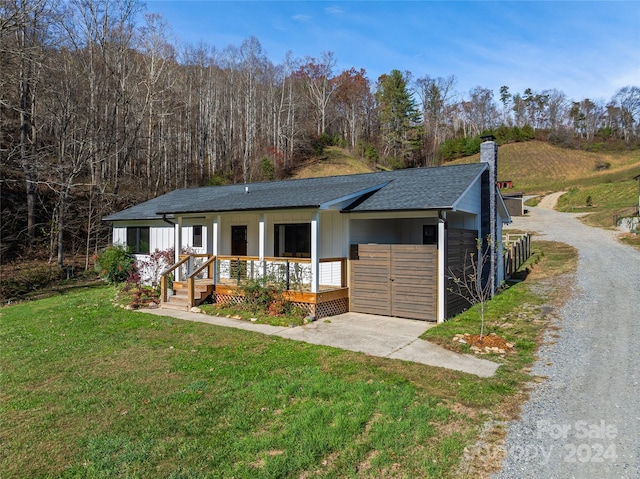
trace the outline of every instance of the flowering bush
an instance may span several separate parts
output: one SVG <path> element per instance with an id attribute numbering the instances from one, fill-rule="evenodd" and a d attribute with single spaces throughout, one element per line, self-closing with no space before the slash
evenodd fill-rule
<path id="1" fill-rule="evenodd" d="M 128 249 L 121 246 L 109 246 L 100 253 L 96 258 L 95 269 L 101 278 L 112 284 L 126 282 L 130 276 L 137 273 L 134 256 Z"/>
<path id="2" fill-rule="evenodd" d="M 139 262 L 139 270 L 141 279 L 144 284 L 149 284 L 152 286 L 156 286 L 159 284 L 162 272 L 175 263 L 174 248 L 169 248 L 171 249 L 163 250 L 156 249 L 152 253 L 140 261 Z"/>

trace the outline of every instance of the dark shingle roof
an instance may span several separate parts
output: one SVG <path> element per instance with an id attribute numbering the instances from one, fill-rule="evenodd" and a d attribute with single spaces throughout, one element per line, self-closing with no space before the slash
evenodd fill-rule
<path id="1" fill-rule="evenodd" d="M 486 164 L 475 163 L 464 165 L 398 170 L 385 172 L 314 178 L 186 189 L 177 190 L 106 217 L 104 221 L 159 219 L 164 215 L 213 212 L 298 208 L 316 208 L 350 198 L 346 212 L 452 209 L 457 201 L 486 168 Z"/>

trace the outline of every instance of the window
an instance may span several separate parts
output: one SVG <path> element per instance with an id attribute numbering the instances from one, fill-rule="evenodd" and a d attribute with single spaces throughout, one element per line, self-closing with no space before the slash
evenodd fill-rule
<path id="1" fill-rule="evenodd" d="M 438 236 L 437 225 L 423 225 L 423 245 L 438 245 Z"/>
<path id="2" fill-rule="evenodd" d="M 203 241 L 202 226 L 200 225 L 194 225 L 193 228 L 192 246 L 195 248 L 199 248 L 203 246 Z"/>
<path id="3" fill-rule="evenodd" d="M 150 227 L 127 227 L 127 245 L 134 254 L 150 254 Z"/>
<path id="4" fill-rule="evenodd" d="M 311 257 L 311 225 L 308 223 L 301 223 L 299 224 L 283 224 L 275 225 L 274 252 L 274 256 L 279 257 L 298 257 L 307 258 Z"/>

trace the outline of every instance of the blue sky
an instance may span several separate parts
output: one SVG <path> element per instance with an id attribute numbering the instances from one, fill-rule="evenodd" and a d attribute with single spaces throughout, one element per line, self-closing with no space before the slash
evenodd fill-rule
<path id="1" fill-rule="evenodd" d="M 296 57 L 321 57 L 322 52 L 333 51 L 337 62 L 335 74 L 352 67 L 364 68 L 373 85 L 380 75 L 395 69 L 411 72 L 413 78 L 456 75 L 456 91 L 464 96 L 475 86 L 491 88 L 498 100 L 500 85 L 507 85 L 513 94 L 529 87 L 536 91 L 555 88 L 576 101 L 585 98 L 609 100 L 619 88 L 629 85 L 640 86 L 640 2 L 635 0 L 619 2 L 605 1 L 472 1 L 267 1 L 242 1 L 147 0 L 147 12 L 163 14 L 170 26 L 176 44 L 197 44 L 201 42 L 220 51 L 230 45 L 239 46 L 249 37 L 256 36 L 270 61 L 277 64 L 282 63 L 288 50 Z"/>

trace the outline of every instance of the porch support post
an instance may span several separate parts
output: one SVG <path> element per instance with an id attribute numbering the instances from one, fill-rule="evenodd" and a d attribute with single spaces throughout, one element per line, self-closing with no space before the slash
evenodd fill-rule
<path id="1" fill-rule="evenodd" d="M 221 219 L 220 215 L 216 215 L 213 219 L 212 226 L 212 248 L 211 252 L 214 257 L 216 257 L 212 265 L 212 270 L 211 279 L 213 279 L 213 285 L 217 284 L 218 278 L 218 263 L 217 256 L 219 255 L 220 235 L 220 227 Z"/>
<path id="2" fill-rule="evenodd" d="M 437 323 L 439 324 L 445 322 L 446 298 L 446 280 L 447 260 L 445 252 L 446 252 L 446 237 L 445 220 L 441 218 L 438 222 L 438 266 L 437 307 Z"/>
<path id="3" fill-rule="evenodd" d="M 261 272 L 263 279 L 266 275 L 266 264 L 265 260 L 266 240 L 266 231 L 265 214 L 260 214 L 259 217 L 258 231 L 259 239 L 259 259 L 261 270 Z"/>
<path id="4" fill-rule="evenodd" d="M 174 243 L 174 248 L 175 262 L 179 262 L 182 246 L 182 227 L 183 221 L 182 217 L 177 217 L 176 223 L 174 227 L 175 228 Z M 175 269 L 175 281 L 181 281 L 180 274 L 180 268 Z"/>
<path id="5" fill-rule="evenodd" d="M 320 215 L 318 211 L 312 214 L 311 223 L 311 293 L 319 293 L 319 237 Z"/>
<path id="6" fill-rule="evenodd" d="M 212 228 L 212 253 L 215 257 L 219 254 L 220 234 L 220 223 L 221 219 L 219 215 L 214 217 Z"/>

